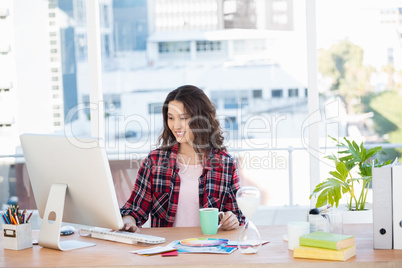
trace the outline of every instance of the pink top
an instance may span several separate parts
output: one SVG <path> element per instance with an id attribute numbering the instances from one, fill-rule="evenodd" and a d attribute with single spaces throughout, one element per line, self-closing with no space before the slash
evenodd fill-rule
<path id="1" fill-rule="evenodd" d="M 186 165 L 178 162 L 179 168 L 178 174 L 180 178 L 180 184 L 178 205 L 174 223 L 173 224 L 174 227 L 189 227 L 200 226 L 199 213 L 199 195 L 198 190 L 199 182 L 198 180 L 202 174 L 203 169 L 202 165 Z"/>

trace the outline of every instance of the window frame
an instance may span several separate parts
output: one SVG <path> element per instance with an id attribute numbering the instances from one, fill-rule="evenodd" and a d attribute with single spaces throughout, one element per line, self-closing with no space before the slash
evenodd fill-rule
<path id="1" fill-rule="evenodd" d="M 318 86 L 318 71 L 316 37 L 316 0 L 306 0 L 306 45 L 307 51 L 306 55 L 309 60 L 307 61 L 308 107 L 310 126 L 309 124 L 308 145 L 304 144 L 309 153 L 310 161 L 310 191 L 314 189 L 315 185 L 319 183 L 320 172 L 319 149 L 319 124 L 315 123 L 315 117 L 313 116 L 319 109 Z M 104 113 L 104 105 L 98 105 L 103 103 L 102 77 L 101 62 L 101 45 L 100 22 L 100 11 L 99 0 L 86 1 L 87 23 L 87 33 L 89 76 L 90 103 L 95 104 L 96 109 L 91 109 L 91 133 L 93 137 L 105 138 Z M 313 197 L 310 202 L 312 206 L 316 201 Z M 306 137 L 301 138 L 306 139 Z"/>

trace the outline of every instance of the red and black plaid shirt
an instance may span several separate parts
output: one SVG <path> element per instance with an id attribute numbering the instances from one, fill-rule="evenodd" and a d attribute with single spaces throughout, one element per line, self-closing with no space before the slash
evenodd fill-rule
<path id="1" fill-rule="evenodd" d="M 178 204 L 180 181 L 178 174 L 179 169 L 177 163 L 178 144 L 167 150 L 157 149 L 151 152 L 143 162 L 138 174 L 134 188 L 130 197 L 123 207 L 120 209 L 122 216 L 129 215 L 133 216 L 138 226 L 142 226 L 147 221 L 149 213 L 151 216 L 151 227 L 172 227 L 174 222 Z M 232 211 L 237 217 L 240 224 L 244 224 L 244 217 L 238 207 L 236 200 L 236 193 L 240 186 L 237 165 L 235 161 L 228 153 L 215 149 L 211 149 L 209 158 L 205 160 L 203 173 L 199 179 L 199 201 L 200 207 L 213 207 L 217 208 L 221 211 Z"/>

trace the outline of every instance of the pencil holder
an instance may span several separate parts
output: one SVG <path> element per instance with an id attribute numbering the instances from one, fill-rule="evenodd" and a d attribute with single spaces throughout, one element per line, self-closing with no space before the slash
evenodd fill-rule
<path id="1" fill-rule="evenodd" d="M 32 232 L 31 223 L 27 223 L 23 224 L 16 225 L 8 224 L 4 224 L 2 225 L 3 233 L 3 241 L 4 249 L 20 250 L 32 247 Z"/>

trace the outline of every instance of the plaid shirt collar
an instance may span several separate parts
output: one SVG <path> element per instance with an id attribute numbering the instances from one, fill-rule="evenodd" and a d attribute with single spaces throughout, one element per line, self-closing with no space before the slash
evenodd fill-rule
<path id="1" fill-rule="evenodd" d="M 177 171 L 177 159 L 179 144 L 177 141 L 176 143 L 174 143 L 170 150 L 171 150 L 170 155 L 169 161 L 172 165 Z M 204 156 L 204 162 L 203 160 L 204 165 L 204 169 L 205 171 L 209 171 L 213 170 L 212 166 L 211 159 L 215 159 L 215 149 L 211 149 L 209 153 L 209 157 Z"/>

